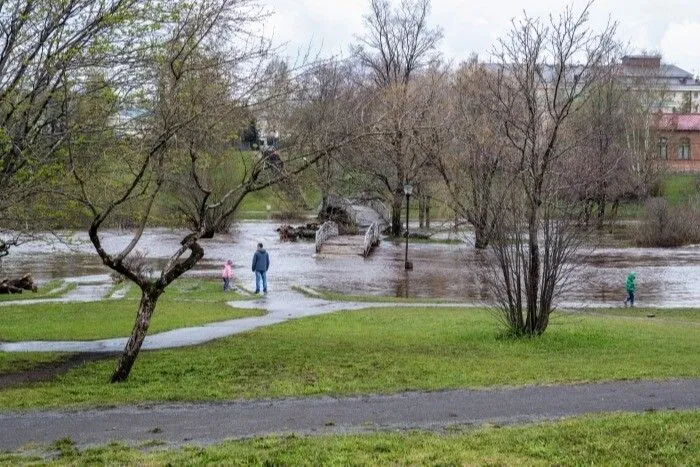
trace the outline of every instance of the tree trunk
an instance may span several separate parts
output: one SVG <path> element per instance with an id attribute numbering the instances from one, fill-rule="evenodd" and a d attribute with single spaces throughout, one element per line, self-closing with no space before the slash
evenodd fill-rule
<path id="1" fill-rule="evenodd" d="M 526 279 L 527 317 L 526 327 L 529 334 L 537 334 L 538 308 L 538 303 L 540 272 L 540 259 L 538 235 L 538 218 L 537 207 L 533 206 L 530 210 L 528 221 L 528 250 L 529 261 Z"/>
<path id="2" fill-rule="evenodd" d="M 423 229 L 425 225 L 425 197 L 421 194 L 418 195 L 419 205 L 419 229 Z"/>
<path id="3" fill-rule="evenodd" d="M 470 222 L 474 228 L 475 238 L 475 248 L 478 250 L 482 250 L 488 247 L 492 231 L 489 213 L 488 205 L 484 203 L 481 207 L 480 211 L 478 211 L 478 217 L 469 216 Z"/>
<path id="4" fill-rule="evenodd" d="M 426 195 L 425 200 L 425 227 L 430 230 L 430 197 Z"/>
<path id="5" fill-rule="evenodd" d="M 403 194 L 400 192 L 394 192 L 391 209 L 392 209 L 391 218 L 391 235 L 394 237 L 400 237 L 402 234 L 402 224 L 401 220 L 403 200 Z"/>
<path id="6" fill-rule="evenodd" d="M 474 225 L 475 241 L 475 248 L 478 250 L 482 250 L 488 247 L 489 241 L 489 237 L 486 226 L 482 225 Z"/>
<path id="7" fill-rule="evenodd" d="M 150 320 L 160 294 L 158 291 L 142 291 L 142 295 L 136 321 L 130 337 L 125 347 L 118 364 L 111 378 L 112 383 L 125 381 L 128 377 L 145 338 L 150 324 Z"/>
<path id="8" fill-rule="evenodd" d="M 602 229 L 604 225 L 606 202 L 605 198 L 601 198 L 598 202 L 598 205 L 596 221 L 596 228 L 598 229 Z"/>

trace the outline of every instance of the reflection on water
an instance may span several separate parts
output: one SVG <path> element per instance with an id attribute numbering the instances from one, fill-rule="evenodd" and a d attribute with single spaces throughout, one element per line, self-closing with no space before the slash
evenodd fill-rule
<path id="1" fill-rule="evenodd" d="M 270 253 L 271 265 L 269 276 L 272 290 L 298 284 L 350 294 L 447 298 L 477 303 L 488 301 L 489 291 L 480 278 L 484 268 L 484 255 L 468 245 L 440 244 L 410 244 L 409 256 L 414 265 L 414 271 L 405 272 L 403 244 L 383 243 L 369 259 L 354 255 L 339 256 L 325 255 L 314 256 L 314 245 L 310 243 L 280 243 L 275 230 L 276 224 L 268 222 L 240 223 L 236 232 L 204 241 L 205 257 L 192 273 L 216 275 L 227 258 L 234 260 L 234 272 L 240 280 L 252 282 L 251 259 L 257 241 L 263 242 Z M 624 282 L 628 272 L 634 270 L 638 278 L 638 304 L 652 306 L 700 306 L 700 246 L 673 249 L 605 248 L 579 255 L 577 261 L 581 264 L 561 299 L 563 304 L 621 305 L 624 298 Z M 50 279 L 109 273 L 95 255 L 84 234 L 74 236 L 72 247 L 56 242 L 23 245 L 4 261 L 2 275 L 14 275 L 31 271 L 40 282 Z M 161 262 L 175 250 L 181 238 L 176 232 L 164 229 L 150 229 L 146 233 L 138 247 Z M 108 250 L 115 251 L 128 243 L 129 237 L 117 231 L 106 232 L 103 241 Z"/>

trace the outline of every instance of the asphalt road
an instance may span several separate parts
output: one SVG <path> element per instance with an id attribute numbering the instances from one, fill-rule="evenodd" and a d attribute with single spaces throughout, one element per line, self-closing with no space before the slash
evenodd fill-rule
<path id="1" fill-rule="evenodd" d="M 188 404 L 147 405 L 78 411 L 0 412 L 0 450 L 14 450 L 30 442 L 49 443 L 68 436 L 80 445 L 120 441 L 161 440 L 172 444 L 213 442 L 227 439 L 287 433 L 310 434 L 362 432 L 378 430 L 419 429 L 438 429 L 457 424 L 518 423 L 558 418 L 587 413 L 700 408 L 700 379 L 661 381 L 635 381 L 553 386 L 535 386 L 488 390 L 456 390 L 433 392 L 410 392 L 391 395 L 377 395 L 336 398 L 328 397 Z"/>

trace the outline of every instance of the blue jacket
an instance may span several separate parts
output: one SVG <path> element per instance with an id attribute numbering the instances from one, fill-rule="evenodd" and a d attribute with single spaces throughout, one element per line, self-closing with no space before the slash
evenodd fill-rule
<path id="1" fill-rule="evenodd" d="M 256 250 L 256 251 L 253 257 L 252 266 L 252 272 L 266 272 L 269 268 L 270 263 L 268 254 L 265 249 Z"/>

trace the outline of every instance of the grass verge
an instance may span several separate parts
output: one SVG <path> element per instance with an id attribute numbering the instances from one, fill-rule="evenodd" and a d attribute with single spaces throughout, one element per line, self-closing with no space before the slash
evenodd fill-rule
<path id="1" fill-rule="evenodd" d="M 128 336 L 132 328 L 139 301 L 134 299 L 122 299 L 87 303 L 47 303 L 7 307 L 0 307 L 0 341 L 47 340 L 89 340 Z M 218 321 L 262 315 L 263 310 L 245 309 L 234 309 L 221 302 L 197 301 L 180 301 L 165 296 L 159 300 L 149 328 L 149 333 L 153 333 Z"/>
<path id="2" fill-rule="evenodd" d="M 547 331 L 539 338 L 513 340 L 499 336 L 500 328 L 489 312 L 475 309 L 419 308 L 402 309 L 397 307 L 338 313 L 291 321 L 195 347 L 148 352 L 139 356 L 128 382 L 116 385 L 105 384 L 106 377 L 114 367 L 114 361 L 93 362 L 70 371 L 54 380 L 0 391 L 0 407 L 17 408 L 92 406 L 146 402 L 223 400 L 272 397 L 400 392 L 407 390 L 429 390 L 633 379 L 665 379 L 679 377 L 700 377 L 697 356 L 700 352 L 700 328 L 686 324 L 642 319 L 624 319 L 578 314 L 555 314 Z"/>
<path id="3" fill-rule="evenodd" d="M 38 292 L 34 293 L 30 291 L 25 291 L 20 294 L 12 294 L 0 295 L 0 302 L 40 299 L 56 298 L 64 295 L 68 292 L 73 290 L 78 287 L 76 283 L 65 283 L 61 280 L 52 280 L 40 286 Z"/>
<path id="4" fill-rule="evenodd" d="M 694 465 L 700 456 L 700 411 L 631 414 L 617 414 L 578 417 L 552 422 L 507 427 L 489 426 L 476 429 L 456 429 L 442 433 L 419 431 L 345 435 L 267 437 L 240 441 L 231 441 L 207 446 L 159 447 L 160 442 L 152 441 L 134 447 L 116 443 L 79 449 L 69 439 L 58 442 L 41 456 L 19 452 L 0 454 L 0 463 L 19 464 L 50 462 L 55 465 L 97 464 L 182 465 L 205 464 L 228 465 L 466 465 L 480 464 L 497 465 Z"/>
<path id="5" fill-rule="evenodd" d="M 187 301 L 223 303 L 236 300 L 250 299 L 250 296 L 233 291 L 224 292 L 221 279 L 197 278 L 181 278 L 169 285 L 163 295 L 164 299 L 176 301 Z M 126 293 L 125 298 L 130 299 L 140 299 L 141 294 L 140 289 L 136 286 L 131 286 Z"/>
<path id="6" fill-rule="evenodd" d="M 455 303 L 455 300 L 415 297 L 394 297 L 374 295 L 365 295 L 343 294 L 321 289 L 311 289 L 306 287 L 292 286 L 292 289 L 310 298 L 314 298 L 332 301 L 351 302 L 384 303 L 395 303 L 399 305 L 403 303 L 444 304 Z M 317 294 L 310 293 L 311 290 Z"/>
<path id="7" fill-rule="evenodd" d="M 591 309 L 585 309 L 579 310 L 585 313 L 599 314 L 606 316 L 614 316 L 640 318 L 645 320 L 668 321 L 683 321 L 687 322 L 700 323 L 700 309 L 686 308 L 671 309 L 659 308 L 650 308 L 646 307 L 640 308 L 613 308 Z"/>

